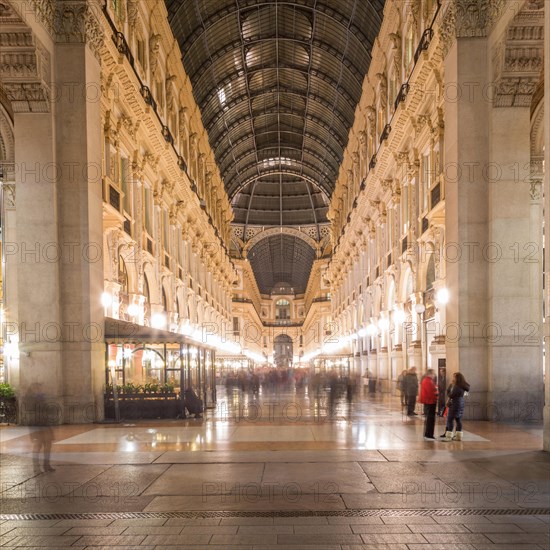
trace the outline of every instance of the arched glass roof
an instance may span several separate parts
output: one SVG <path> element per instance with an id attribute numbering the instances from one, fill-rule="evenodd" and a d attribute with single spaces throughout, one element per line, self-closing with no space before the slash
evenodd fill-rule
<path id="1" fill-rule="evenodd" d="M 286 234 L 268 236 L 261 240 L 250 249 L 248 256 L 259 289 L 262 294 L 269 294 L 279 286 L 282 281 L 290 287 L 296 295 L 305 293 L 312 265 L 315 258 L 315 250 L 301 238 Z"/>
<path id="2" fill-rule="evenodd" d="M 333 191 L 364 79 L 370 63 L 372 46 L 381 24 L 384 0 L 298 0 L 294 1 L 228 0 L 165 0 L 172 28 L 181 48 L 185 68 L 191 80 L 195 97 L 234 210 L 236 223 L 271 225 L 298 225 L 326 223 L 326 210 Z"/>

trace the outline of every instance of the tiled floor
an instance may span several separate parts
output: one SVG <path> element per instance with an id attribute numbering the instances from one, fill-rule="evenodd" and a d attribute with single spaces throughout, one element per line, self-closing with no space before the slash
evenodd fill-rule
<path id="1" fill-rule="evenodd" d="M 200 420 L 157 421 L 56 427 L 51 459 L 56 471 L 34 475 L 29 428 L 0 427 L 1 505 L 0 544 L 5 547 L 78 548 L 306 548 L 477 549 L 550 548 L 550 459 L 542 450 L 541 429 L 535 425 L 505 425 L 466 421 L 464 441 L 448 443 L 423 441 L 421 415 L 411 420 L 403 414 L 395 397 L 359 397 L 351 404 L 344 400 L 332 405 L 323 397 L 289 392 L 267 393 L 256 399 L 238 392 L 227 396 L 221 390 L 219 406 Z"/>

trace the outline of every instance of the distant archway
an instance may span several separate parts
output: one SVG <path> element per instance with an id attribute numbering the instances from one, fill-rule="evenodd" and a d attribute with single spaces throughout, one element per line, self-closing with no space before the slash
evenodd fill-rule
<path id="1" fill-rule="evenodd" d="M 275 365 L 279 368 L 287 368 L 292 366 L 293 354 L 293 342 L 290 336 L 285 334 L 281 334 L 276 337 L 274 341 L 274 361 Z"/>

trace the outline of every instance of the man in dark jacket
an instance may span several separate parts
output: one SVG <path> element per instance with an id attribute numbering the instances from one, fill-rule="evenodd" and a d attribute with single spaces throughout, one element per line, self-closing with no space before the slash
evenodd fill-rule
<path id="1" fill-rule="evenodd" d="M 416 402 L 418 391 L 419 385 L 418 378 L 416 372 L 416 367 L 411 367 L 407 373 L 405 377 L 404 383 L 407 407 L 407 416 L 414 416 L 418 414 L 415 411 Z"/>

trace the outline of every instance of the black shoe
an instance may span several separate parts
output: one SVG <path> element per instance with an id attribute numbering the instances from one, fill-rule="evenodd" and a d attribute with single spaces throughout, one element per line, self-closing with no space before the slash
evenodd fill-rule
<path id="1" fill-rule="evenodd" d="M 427 440 L 434 440 L 437 439 L 433 436 L 424 436 L 424 439 Z"/>
<path id="2" fill-rule="evenodd" d="M 441 438 L 446 438 L 446 434 L 445 433 L 439 436 Z"/>

